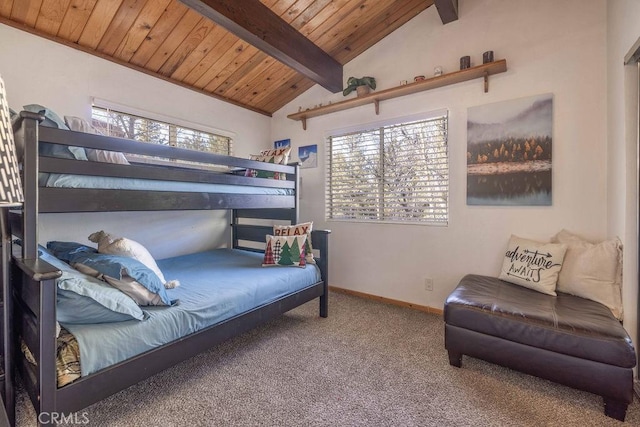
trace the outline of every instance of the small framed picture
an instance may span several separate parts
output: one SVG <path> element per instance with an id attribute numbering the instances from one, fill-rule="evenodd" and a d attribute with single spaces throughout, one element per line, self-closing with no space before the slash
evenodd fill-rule
<path id="1" fill-rule="evenodd" d="M 290 139 L 282 139 L 284 140 L 279 140 L 274 142 L 274 148 L 284 148 L 292 146 L 291 145 L 291 143 Z"/>
<path id="2" fill-rule="evenodd" d="M 310 145 L 308 146 L 303 146 L 298 148 L 298 156 L 300 160 L 300 168 L 313 168 L 317 167 L 317 145 Z"/>

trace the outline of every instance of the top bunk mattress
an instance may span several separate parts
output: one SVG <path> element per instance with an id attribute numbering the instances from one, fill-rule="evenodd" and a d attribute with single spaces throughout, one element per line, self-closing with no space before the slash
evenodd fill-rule
<path id="1" fill-rule="evenodd" d="M 196 192 L 211 193 L 238 194 L 271 195 L 292 195 L 296 192 L 292 189 L 269 187 L 240 185 L 203 183 L 139 179 L 115 177 L 79 175 L 74 174 L 40 173 L 39 182 L 41 187 L 62 188 L 100 189 L 123 190 L 156 191 Z"/>
<path id="2" fill-rule="evenodd" d="M 166 290 L 170 299 L 180 301 L 174 306 L 142 307 L 148 316 L 143 321 L 133 320 L 112 323 L 84 324 L 61 324 L 76 337 L 80 347 L 81 375 L 85 376 L 193 333 L 269 303 L 321 281 L 320 272 L 316 265 L 308 264 L 305 268 L 293 267 L 262 267 L 263 253 L 224 248 L 207 251 L 156 261 L 167 280 L 180 280 L 180 287 Z M 56 266 L 63 262 L 46 253 L 41 255 L 42 259 Z"/>

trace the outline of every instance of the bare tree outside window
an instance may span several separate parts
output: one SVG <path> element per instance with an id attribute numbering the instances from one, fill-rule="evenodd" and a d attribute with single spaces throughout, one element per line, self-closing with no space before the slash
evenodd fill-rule
<path id="1" fill-rule="evenodd" d="M 131 139 L 143 142 L 165 145 L 194 150 L 226 155 L 232 155 L 232 139 L 229 137 L 156 120 L 117 111 L 111 109 L 92 106 L 92 124 L 101 134 Z"/>
<path id="2" fill-rule="evenodd" d="M 425 223 L 448 224 L 448 182 L 447 115 L 442 115 L 434 118 L 333 136 L 328 139 L 327 156 L 327 188 L 326 193 L 327 219 L 407 223 Z"/>

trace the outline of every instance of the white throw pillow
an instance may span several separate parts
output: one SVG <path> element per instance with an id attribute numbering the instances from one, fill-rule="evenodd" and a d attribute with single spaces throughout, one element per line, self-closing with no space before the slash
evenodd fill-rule
<path id="1" fill-rule="evenodd" d="M 506 281 L 543 293 L 555 296 L 558 277 L 562 266 L 567 246 L 563 244 L 539 242 L 522 238 L 512 235 L 508 244 L 499 278 Z"/>
<path id="2" fill-rule="evenodd" d="M 562 269 L 559 276 L 557 287 L 558 291 L 578 296 L 598 302 L 608 307 L 617 319 L 621 320 L 623 316 L 622 293 L 622 242 L 617 238 L 593 243 L 562 229 L 551 241 L 568 245 Z"/>
<path id="3" fill-rule="evenodd" d="M 99 253 L 131 257 L 139 261 L 154 272 L 165 286 L 165 288 L 173 288 L 179 285 L 179 282 L 174 280 L 167 282 L 162 272 L 157 265 L 153 257 L 143 245 L 135 241 L 122 237 L 115 237 L 110 234 L 103 231 L 92 233 L 87 239 L 98 244 L 98 251 Z"/>
<path id="4" fill-rule="evenodd" d="M 128 165 L 130 164 L 123 153 L 111 151 L 86 148 L 86 155 L 88 160 L 93 161 Z M 89 122 L 82 118 L 73 116 L 64 116 L 65 124 L 72 130 L 86 133 L 99 134 L 96 128 L 92 126 Z"/>

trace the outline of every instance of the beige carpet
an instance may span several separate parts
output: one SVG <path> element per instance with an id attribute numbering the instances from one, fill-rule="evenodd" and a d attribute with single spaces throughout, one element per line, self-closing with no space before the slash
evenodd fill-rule
<path id="1" fill-rule="evenodd" d="M 91 426 L 446 426 L 640 426 L 640 406 L 637 401 L 630 405 L 624 424 L 604 416 L 602 398 L 464 356 L 462 369 L 450 367 L 443 341 L 444 322 L 439 316 L 341 294 L 333 293 L 330 298 L 330 318 L 317 318 L 317 302 L 309 303 L 266 325 L 174 367 L 92 406 L 78 414 L 77 420 L 88 420 Z M 18 390 L 17 426 L 36 426 L 35 414 L 25 393 Z"/>

